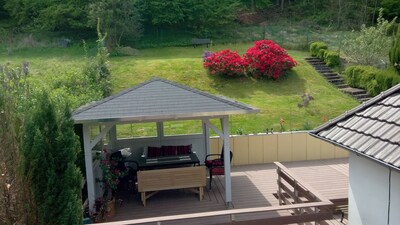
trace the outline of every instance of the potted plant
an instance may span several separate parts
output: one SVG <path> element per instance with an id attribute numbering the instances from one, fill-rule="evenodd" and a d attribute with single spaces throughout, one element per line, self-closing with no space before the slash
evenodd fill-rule
<path id="1" fill-rule="evenodd" d="M 108 217 L 113 217 L 115 214 L 115 194 L 117 190 L 121 178 L 125 177 L 128 173 L 122 161 L 122 157 L 112 156 L 105 148 L 101 153 L 97 152 L 95 158 L 95 159 L 100 161 L 99 167 L 102 171 L 102 178 L 96 181 L 101 182 L 104 190 L 103 198 L 96 204 L 96 209 L 104 210 L 105 213 L 101 212 L 99 213 Z"/>

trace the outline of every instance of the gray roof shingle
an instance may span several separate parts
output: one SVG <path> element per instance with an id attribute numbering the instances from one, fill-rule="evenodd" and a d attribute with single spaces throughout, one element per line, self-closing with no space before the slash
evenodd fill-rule
<path id="1" fill-rule="evenodd" d="M 311 132 L 312 135 L 367 157 L 393 168 L 400 170 L 400 83 L 394 87 L 384 92 L 362 105 L 340 116 L 332 121 L 325 124 Z"/>
<path id="2" fill-rule="evenodd" d="M 210 116 L 219 116 L 236 114 L 255 113 L 259 111 L 258 109 L 226 98 L 220 97 L 166 80 L 157 78 L 148 81 L 97 102 L 91 104 L 75 110 L 72 115 L 75 123 L 104 122 L 113 121 L 141 121 L 162 120 L 175 119 L 196 118 Z"/>

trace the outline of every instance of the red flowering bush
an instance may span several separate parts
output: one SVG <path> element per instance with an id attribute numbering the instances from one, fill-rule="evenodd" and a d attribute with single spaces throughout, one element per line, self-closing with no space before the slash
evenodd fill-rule
<path id="1" fill-rule="evenodd" d="M 244 70 L 243 61 L 239 54 L 235 50 L 234 52 L 227 49 L 228 50 L 223 50 L 219 52 L 212 53 L 208 52 L 203 56 L 204 64 L 203 62 L 204 67 L 208 70 L 209 74 L 219 76 L 226 76 L 231 77 L 240 76 L 244 75 Z"/>
<path id="2" fill-rule="evenodd" d="M 290 69 L 297 65 L 297 62 L 291 57 L 287 54 L 286 50 L 281 47 L 270 40 L 262 40 L 260 41 L 256 41 L 254 46 L 247 50 L 243 60 L 244 64 L 247 69 L 248 74 L 256 78 L 265 77 L 277 79 L 283 75 L 285 71 Z"/>

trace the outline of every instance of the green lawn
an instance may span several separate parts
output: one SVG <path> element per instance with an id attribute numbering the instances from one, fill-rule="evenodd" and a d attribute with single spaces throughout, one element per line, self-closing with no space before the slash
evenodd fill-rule
<path id="1" fill-rule="evenodd" d="M 139 57 L 117 57 L 111 59 L 111 68 L 113 75 L 113 87 L 115 92 L 119 91 L 142 82 L 153 76 L 156 76 L 178 82 L 182 84 L 218 95 L 222 95 L 259 108 L 261 113 L 250 115 L 231 116 L 231 131 L 236 134 L 239 129 L 247 133 L 263 132 L 272 128 L 276 131 L 280 131 L 281 127 L 279 122 L 282 117 L 285 121 L 284 130 L 300 130 L 313 128 L 321 124 L 326 119 L 331 119 L 352 108 L 359 104 L 354 99 L 342 93 L 322 78 L 303 58 L 308 56 L 308 52 L 289 51 L 290 55 L 296 59 L 299 64 L 289 75 L 280 81 L 262 80 L 256 80 L 247 78 L 227 79 L 208 76 L 202 65 L 201 56 L 206 49 L 202 48 L 167 48 L 142 50 Z M 208 50 L 217 51 L 226 48 L 237 50 L 241 55 L 252 44 L 240 44 L 236 45 L 214 46 Z M 307 108 L 298 108 L 297 104 L 302 100 L 300 96 L 304 93 L 309 93 L 315 98 Z"/>
<path id="2" fill-rule="evenodd" d="M 170 47 L 162 48 L 141 50 L 139 56 L 129 57 L 111 57 L 110 62 L 112 76 L 113 92 L 115 93 L 147 80 L 154 76 L 167 79 L 217 95 L 222 95 L 259 108 L 261 113 L 256 114 L 232 116 L 230 121 L 231 133 L 238 133 L 239 129 L 245 133 L 258 133 L 273 128 L 275 132 L 280 131 L 281 127 L 279 122 L 282 117 L 285 121 L 283 130 L 301 130 L 313 128 L 323 123 L 323 121 L 331 119 L 356 106 L 358 102 L 338 90 L 321 77 L 303 58 L 309 55 L 308 52 L 294 51 L 288 52 L 299 64 L 286 77 L 278 81 L 266 80 L 256 80 L 248 78 L 227 79 L 209 76 L 203 67 L 201 57 L 206 48 L 202 47 Z M 57 70 L 76 70 L 81 64 L 84 53 L 79 47 L 69 49 L 23 50 L 9 54 L 0 54 L 0 62 L 10 61 L 14 63 L 19 63 L 25 60 L 30 62 L 30 68 L 33 76 L 39 79 L 48 76 L 57 76 Z M 207 50 L 216 51 L 227 48 L 237 50 L 241 54 L 253 44 L 222 45 L 212 46 Z M 192 126 L 197 131 L 199 127 L 187 123 L 183 126 L 175 125 L 170 125 L 171 129 L 170 133 L 186 133 L 182 131 L 195 132 L 191 130 Z M 300 102 L 302 93 L 309 93 L 315 98 L 307 108 L 300 108 L 296 105 Z"/>

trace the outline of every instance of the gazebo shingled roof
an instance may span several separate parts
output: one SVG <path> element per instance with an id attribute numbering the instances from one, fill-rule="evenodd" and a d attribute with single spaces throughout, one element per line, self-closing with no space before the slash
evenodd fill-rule
<path id="1" fill-rule="evenodd" d="M 235 101 L 224 97 L 220 97 L 166 80 L 158 78 L 155 78 L 102 100 L 80 108 L 73 112 L 73 118 L 76 123 L 101 122 L 134 121 L 151 121 L 167 119 L 187 119 L 199 117 L 208 117 L 237 114 L 252 113 L 258 112 L 259 110 L 250 106 Z"/>

